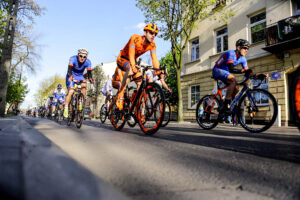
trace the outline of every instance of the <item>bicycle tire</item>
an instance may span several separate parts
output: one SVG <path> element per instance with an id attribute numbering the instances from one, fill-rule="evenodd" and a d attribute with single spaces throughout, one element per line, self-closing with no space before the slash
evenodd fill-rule
<path id="1" fill-rule="evenodd" d="M 137 117 L 138 123 L 141 129 L 144 133 L 148 135 L 152 135 L 158 131 L 161 126 L 162 122 L 164 118 L 165 106 L 165 99 L 164 94 L 160 86 L 156 83 L 148 83 L 146 87 L 139 98 L 139 102 L 137 109 Z M 150 109 L 151 109 L 152 114 L 148 116 L 149 112 L 145 107 L 145 112 L 146 110 L 145 118 L 145 122 L 142 121 L 142 103 L 143 100 L 149 100 L 150 98 L 150 104 L 152 100 L 151 93 L 152 91 L 153 93 L 152 95 L 157 94 L 159 95 L 161 99 L 160 99 L 159 103 L 156 108 L 153 108 L 153 104 L 152 104 Z M 158 112 L 158 119 L 156 116 L 156 112 L 159 108 L 160 112 L 159 114 Z M 152 115 L 154 115 L 154 119 L 152 121 L 151 119 Z M 148 102 L 145 102 L 145 106 L 146 108 Z M 148 124 L 149 123 L 150 128 L 146 127 Z M 146 94 L 149 96 L 144 96 Z"/>
<path id="2" fill-rule="evenodd" d="M 104 103 L 101 107 L 100 112 L 100 121 L 101 123 L 105 123 L 107 117 L 106 108 L 105 110 L 105 105 Z"/>
<path id="3" fill-rule="evenodd" d="M 168 101 L 165 101 L 166 105 L 165 106 L 165 110 L 166 108 L 168 112 L 166 114 L 166 109 L 165 112 L 164 119 L 161 126 L 162 127 L 168 126 L 166 125 L 169 123 L 171 116 L 172 110 L 171 112 L 171 107 Z"/>
<path id="4" fill-rule="evenodd" d="M 123 113 L 119 111 L 118 110 L 116 103 L 116 98 L 118 97 L 115 97 L 112 102 L 111 109 L 109 111 L 110 121 L 113 126 L 115 129 L 116 130 L 121 131 L 124 126 L 126 121 L 125 118 L 124 113 Z"/>
<path id="5" fill-rule="evenodd" d="M 213 97 L 213 95 L 205 95 L 205 96 L 201 98 L 197 104 L 196 109 L 196 120 L 200 127 L 206 130 L 208 130 L 212 129 L 216 127 L 218 123 L 218 119 L 212 120 L 211 119 L 211 113 L 208 113 L 204 111 L 208 109 L 207 108 L 210 101 Z M 214 104 L 213 106 L 213 110 L 218 112 L 218 110 L 220 107 L 220 102 L 218 98 L 214 98 L 213 102 L 210 104 L 215 103 L 217 104 L 217 108 L 216 109 Z M 207 105 L 207 106 L 204 105 L 205 109 L 201 109 L 201 107 L 205 102 Z M 219 113 L 217 114 L 213 114 L 217 117 L 219 114 Z M 206 121 L 208 125 L 205 124 Z M 204 116 L 205 118 L 202 117 Z M 208 104 L 207 102 L 208 100 Z"/>
<path id="6" fill-rule="evenodd" d="M 82 124 L 84 120 L 84 111 L 85 99 L 83 94 L 81 92 L 77 97 L 77 104 L 76 109 L 77 107 L 77 112 L 75 116 L 75 124 L 78 129 L 81 128 Z M 79 102 L 82 101 L 81 103 L 82 107 L 80 111 L 79 108 Z M 82 99 L 82 100 L 79 99 L 83 98 Z"/>
<path id="7" fill-rule="evenodd" d="M 274 123 L 277 117 L 278 113 L 278 108 L 276 100 L 274 96 L 269 92 L 265 90 L 261 89 L 249 89 L 241 98 L 239 101 L 238 106 L 238 110 L 237 114 L 238 116 L 239 122 L 243 128 L 250 132 L 255 133 L 259 133 L 265 131 L 271 127 Z M 270 113 L 266 113 L 263 115 L 256 114 L 260 112 L 259 109 L 263 112 L 263 106 L 256 106 L 256 108 L 250 105 L 247 106 L 247 102 L 243 100 L 245 100 L 248 92 L 253 93 L 261 93 L 265 96 L 268 96 L 271 102 L 268 102 L 268 105 L 272 105 L 272 109 L 270 107 Z M 246 116 L 244 115 L 246 114 L 242 114 L 244 109 L 242 111 L 241 107 L 245 108 L 245 104 L 247 107 L 248 113 L 250 115 Z M 273 114 L 269 122 L 265 122 L 265 118 L 267 118 L 268 114 L 272 114 L 272 110 L 273 108 Z M 251 128 L 250 125 L 247 125 L 247 122 L 251 122 L 253 126 L 257 126 L 261 125 L 263 127 L 259 128 Z M 254 122 L 253 118 L 257 115 L 257 122 L 255 121 L 257 123 L 252 123 Z M 252 99 L 254 99 L 252 94 Z M 249 98 L 247 98 L 249 102 Z M 243 103 L 244 101 L 244 105 L 242 105 Z"/>
<path id="8" fill-rule="evenodd" d="M 69 108 L 69 115 L 67 119 L 67 126 L 70 126 L 73 119 L 73 105 L 72 104 L 73 98 L 72 98 L 68 106 Z"/>

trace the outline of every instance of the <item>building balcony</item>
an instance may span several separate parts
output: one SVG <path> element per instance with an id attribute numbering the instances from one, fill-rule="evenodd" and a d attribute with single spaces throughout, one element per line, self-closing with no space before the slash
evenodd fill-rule
<path id="1" fill-rule="evenodd" d="M 266 48 L 262 48 L 270 53 L 279 54 L 286 50 L 292 50 L 290 49 L 300 48 L 300 14 L 281 20 L 274 24 L 272 24 L 265 28 L 265 40 Z"/>

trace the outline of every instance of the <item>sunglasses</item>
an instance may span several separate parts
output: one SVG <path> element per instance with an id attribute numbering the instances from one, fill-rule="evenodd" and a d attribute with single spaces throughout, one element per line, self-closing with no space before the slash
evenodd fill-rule
<path id="1" fill-rule="evenodd" d="M 154 36 L 158 35 L 156 33 L 152 31 L 147 31 L 152 35 L 156 35 Z"/>
<path id="2" fill-rule="evenodd" d="M 247 47 L 242 47 L 242 49 L 249 50 L 249 48 Z"/>
<path id="3" fill-rule="evenodd" d="M 87 56 L 79 55 L 79 57 L 84 58 L 84 59 L 88 57 Z"/>

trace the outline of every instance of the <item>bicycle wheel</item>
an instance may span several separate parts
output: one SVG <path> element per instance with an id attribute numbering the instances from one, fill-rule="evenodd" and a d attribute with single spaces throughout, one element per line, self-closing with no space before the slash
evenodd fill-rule
<path id="1" fill-rule="evenodd" d="M 137 91 L 136 92 L 136 88 L 130 87 L 128 90 L 128 98 L 130 99 L 128 103 L 129 104 L 128 106 L 129 110 L 131 106 L 134 99 L 132 98 L 136 97 L 133 95 L 136 95 Z M 137 123 L 134 117 L 135 116 L 130 115 L 127 119 L 127 122 L 128 126 L 133 127 L 135 127 L 136 123 Z"/>
<path id="2" fill-rule="evenodd" d="M 158 84 L 154 83 L 149 83 L 142 93 L 139 99 L 139 103 L 137 109 L 137 116 L 138 122 L 142 131 L 146 134 L 151 135 L 157 132 L 161 126 L 164 117 L 165 107 L 165 100 L 163 92 L 161 88 Z"/>
<path id="3" fill-rule="evenodd" d="M 196 120 L 200 127 L 201 127 L 204 129 L 208 130 L 216 127 L 218 123 L 218 119 L 219 113 L 220 103 L 219 99 L 215 98 L 213 98 L 213 95 L 207 95 L 203 97 L 202 97 L 198 103 L 196 109 Z"/>
<path id="4" fill-rule="evenodd" d="M 104 123 L 106 120 L 107 115 L 106 112 L 105 104 L 103 104 L 100 110 L 100 119 L 101 123 Z"/>
<path id="5" fill-rule="evenodd" d="M 85 101 L 84 96 L 81 92 L 77 97 L 77 112 L 75 116 L 76 116 L 75 119 L 75 124 L 77 128 L 81 128 L 82 124 L 84 120 L 84 109 Z"/>
<path id="6" fill-rule="evenodd" d="M 172 113 L 171 108 L 171 107 L 168 101 L 164 101 L 166 102 L 165 106 L 165 110 L 164 119 L 162 123 L 161 127 L 165 127 L 169 122 L 171 117 L 171 111 Z"/>
<path id="7" fill-rule="evenodd" d="M 250 132 L 255 133 L 263 132 L 271 127 L 275 121 L 278 113 L 278 108 L 277 103 L 273 95 L 267 91 L 262 89 L 254 89 L 246 91 L 248 92 L 242 96 L 238 104 L 237 113 L 239 121 L 242 127 Z"/>
<path id="8" fill-rule="evenodd" d="M 120 131 L 124 126 L 126 121 L 125 120 L 125 116 L 123 111 L 119 111 L 116 104 L 116 98 L 118 97 L 115 97 L 112 103 L 111 108 L 109 112 L 110 119 L 111 123 L 116 130 Z"/>
<path id="9" fill-rule="evenodd" d="M 74 120 L 74 111 L 73 113 L 74 108 L 72 104 L 73 104 L 73 97 L 70 102 L 68 108 L 69 106 L 69 112 L 67 120 L 67 125 L 70 126 L 72 121 Z"/>

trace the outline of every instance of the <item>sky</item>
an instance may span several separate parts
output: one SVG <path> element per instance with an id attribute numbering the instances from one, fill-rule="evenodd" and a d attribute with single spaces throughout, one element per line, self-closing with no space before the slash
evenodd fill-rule
<path id="1" fill-rule="evenodd" d="M 125 46 L 132 34 L 136 33 L 143 35 L 143 30 L 145 18 L 141 10 L 137 8 L 135 0 L 41 0 L 35 0 L 39 5 L 47 9 L 42 16 L 36 17 L 34 26 L 33 35 L 38 37 L 36 43 L 41 45 L 40 55 L 41 59 L 37 67 L 36 73 L 25 73 L 30 91 L 27 95 L 24 102 L 21 107 L 36 106 L 33 95 L 37 92 L 42 81 L 56 74 L 58 74 L 64 77 L 66 76 L 69 57 L 76 55 L 79 48 L 86 48 L 90 51 L 88 57 L 91 61 L 93 67 L 99 64 L 103 63 L 116 61 L 119 51 Z M 157 54 L 158 58 L 162 57 L 170 51 L 170 42 L 161 39 L 157 37 L 155 41 L 157 48 Z M 149 53 L 143 58 L 149 61 Z M 104 69 L 108 74 L 112 69 Z"/>

